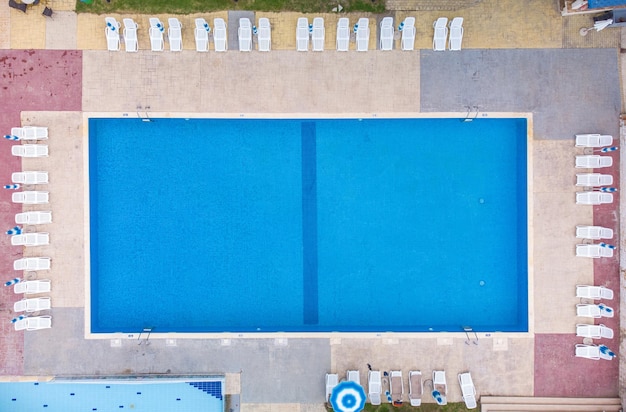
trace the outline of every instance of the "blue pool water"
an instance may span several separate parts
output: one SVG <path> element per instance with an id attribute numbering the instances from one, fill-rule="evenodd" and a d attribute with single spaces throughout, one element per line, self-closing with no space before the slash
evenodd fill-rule
<path id="1" fill-rule="evenodd" d="M 160 380 L 137 380 L 133 379 L 119 380 L 72 381 L 68 380 L 45 382 L 0 382 L 0 410 L 16 412 L 105 412 L 109 411 L 192 412 L 224 412 L 223 378 L 184 381 Z"/>
<path id="2" fill-rule="evenodd" d="M 479 119 L 465 124 L 457 119 L 356 119 L 276 120 L 254 119 L 155 119 L 151 123 L 133 119 L 90 119 L 89 132 L 91 247 L 91 332 L 137 332 L 152 326 L 155 332 L 338 331 L 458 331 L 465 325 L 479 331 L 527 331 L 527 125 L 525 119 Z"/>

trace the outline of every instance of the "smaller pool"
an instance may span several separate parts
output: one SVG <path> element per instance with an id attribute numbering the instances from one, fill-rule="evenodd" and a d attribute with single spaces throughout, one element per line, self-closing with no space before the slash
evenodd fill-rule
<path id="1" fill-rule="evenodd" d="M 70 412 L 139 411 L 162 412 L 180 411 L 189 412 L 224 412 L 223 392 L 224 377 L 212 377 L 210 378 L 192 378 L 188 380 L 172 379 L 143 379 L 131 378 L 127 379 L 59 380 L 48 382 L 0 382 L 0 411 L 25 412 L 41 411 L 52 412 Z"/>

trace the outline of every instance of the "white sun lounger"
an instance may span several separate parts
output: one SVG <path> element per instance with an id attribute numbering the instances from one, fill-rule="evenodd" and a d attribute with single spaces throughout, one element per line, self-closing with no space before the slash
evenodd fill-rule
<path id="1" fill-rule="evenodd" d="M 446 40 L 448 33 L 448 26 L 447 28 L 448 19 L 444 17 L 439 17 L 433 24 L 434 31 L 433 42 L 433 51 L 445 51 Z"/>
<path id="2" fill-rule="evenodd" d="M 258 25 L 259 23 L 257 36 L 258 42 L 258 50 L 263 52 L 267 52 L 271 50 L 271 29 L 270 22 L 268 18 L 259 18 Z"/>
<path id="3" fill-rule="evenodd" d="M 238 35 L 239 51 L 248 52 L 252 51 L 252 28 L 250 20 L 247 18 L 240 18 L 239 21 Z"/>
<path id="4" fill-rule="evenodd" d="M 182 51 L 183 48 L 182 43 L 182 25 L 177 18 L 168 18 L 168 39 L 169 43 L 170 51 Z"/>
<path id="5" fill-rule="evenodd" d="M 380 50 L 389 51 L 393 49 L 394 34 L 393 17 L 384 17 L 380 24 Z"/>
<path id="6" fill-rule="evenodd" d="M 324 51 L 325 36 L 324 19 L 320 17 L 317 17 L 313 19 L 311 36 L 312 40 L 312 51 Z"/>
<path id="7" fill-rule="evenodd" d="M 576 285 L 576 297 L 589 299 L 596 300 L 604 299 L 607 300 L 613 300 L 614 294 L 612 290 L 602 286 L 580 285 Z"/>
<path id="8" fill-rule="evenodd" d="M 577 316 L 583 317 L 598 318 L 605 317 L 610 318 L 614 317 L 614 312 L 612 308 L 602 304 L 598 305 L 594 304 L 576 304 Z"/>
<path id="9" fill-rule="evenodd" d="M 603 168 L 612 166 L 613 162 L 613 158 L 609 156 L 591 155 L 583 155 L 581 156 L 576 156 L 576 160 L 575 165 L 576 168 Z"/>
<path id="10" fill-rule="evenodd" d="M 597 148 L 609 146 L 613 143 L 613 137 L 609 135 L 593 134 L 580 134 L 576 136 L 576 147 L 582 147 Z"/>
<path id="11" fill-rule="evenodd" d="M 51 316 L 39 316 L 37 317 L 27 317 L 23 319 L 17 321 L 14 325 L 16 331 L 22 330 L 31 331 L 44 329 L 51 328 Z"/>
<path id="12" fill-rule="evenodd" d="M 415 17 L 407 17 L 404 21 L 404 25 L 402 30 L 401 43 L 401 49 L 407 51 L 414 50 L 415 36 L 416 31 L 415 26 Z"/>
<path id="13" fill-rule="evenodd" d="M 579 257 L 599 258 L 606 257 L 613 257 L 613 248 L 605 246 L 598 244 L 576 244 L 576 256 Z"/>
<path id="14" fill-rule="evenodd" d="M 587 174 L 577 174 L 577 179 L 576 186 L 596 187 L 597 186 L 609 186 L 613 184 L 613 175 L 594 173 L 589 173 Z"/>
<path id="15" fill-rule="evenodd" d="M 22 184 L 48 184 L 48 172 L 44 171 L 25 171 L 23 172 L 18 172 L 12 173 L 12 182 Z"/>
<path id="16" fill-rule="evenodd" d="M 48 127 L 30 126 L 25 126 L 23 127 L 16 127 L 11 129 L 11 133 L 13 136 L 17 136 L 19 140 L 48 140 Z"/>
<path id="17" fill-rule="evenodd" d="M 337 51 L 348 51 L 350 44 L 350 20 L 346 17 L 341 17 L 337 23 Z"/>
<path id="18" fill-rule="evenodd" d="M 120 51 L 120 34 L 119 32 L 120 24 L 115 18 L 111 17 L 106 17 L 105 20 L 106 25 L 105 30 L 105 34 L 107 43 L 107 47 L 108 51 Z"/>
<path id="19" fill-rule="evenodd" d="M 350 32 L 349 23 L 349 19 L 344 17 L 339 19 L 337 26 L 336 47 L 337 51 L 348 51 L 349 49 Z"/>
<path id="20" fill-rule="evenodd" d="M 200 52 L 207 52 L 208 50 L 209 39 L 208 24 L 204 18 L 195 18 L 195 25 L 194 34 L 196 46 L 196 50 Z"/>
<path id="21" fill-rule="evenodd" d="M 51 301 L 50 297 L 39 297 L 37 298 L 29 298 L 23 299 L 14 303 L 14 312 L 26 312 L 30 313 L 45 310 L 51 309 Z"/>
<path id="22" fill-rule="evenodd" d="M 612 339 L 614 335 L 613 330 L 609 328 L 602 324 L 598 325 L 584 324 L 576 324 L 576 336 L 586 338 L 599 339 L 604 338 L 608 339 Z"/>
<path id="23" fill-rule="evenodd" d="M 348 370 L 347 373 L 347 380 L 350 381 L 354 382 L 360 385 L 360 374 L 358 370 Z"/>
<path id="24" fill-rule="evenodd" d="M 421 406 L 421 399 L 423 392 L 423 384 L 422 375 L 421 371 L 409 371 L 409 398 L 411 406 Z"/>
<path id="25" fill-rule="evenodd" d="M 591 205 L 609 204 L 613 203 L 613 193 L 586 191 L 584 192 L 576 192 L 576 204 Z"/>
<path id="26" fill-rule="evenodd" d="M 224 19 L 220 18 L 214 18 L 214 46 L 216 52 L 227 52 L 227 30 L 226 25 Z"/>
<path id="27" fill-rule="evenodd" d="M 356 37 L 357 51 L 367 51 L 369 47 L 369 39 L 370 35 L 369 22 L 369 18 L 360 18 L 357 23 Z"/>
<path id="28" fill-rule="evenodd" d="M 449 50 L 454 51 L 460 51 L 462 48 L 462 43 L 464 31 L 463 26 L 462 28 L 463 22 L 463 17 L 456 17 L 450 22 L 449 29 Z"/>
<path id="29" fill-rule="evenodd" d="M 21 192 L 16 192 L 12 194 L 12 200 L 14 203 L 29 204 L 47 204 L 49 201 L 49 192 L 43 191 L 25 191 Z"/>
<path id="30" fill-rule="evenodd" d="M 592 226 L 576 225 L 576 237 L 579 238 L 590 239 L 594 240 L 605 239 L 613 239 L 613 229 L 607 228 L 600 226 Z"/>
<path id="31" fill-rule="evenodd" d="M 309 26 L 308 19 L 303 17 L 299 17 L 297 21 L 296 34 L 296 47 L 297 51 L 308 51 L 309 39 Z"/>
<path id="32" fill-rule="evenodd" d="M 466 405 L 467 409 L 474 409 L 477 407 L 476 396 L 476 391 L 471 376 L 469 372 L 465 373 L 458 374 L 458 380 L 461 388 L 463 399 Z"/>
<path id="33" fill-rule="evenodd" d="M 436 400 L 439 405 L 447 405 L 447 384 L 445 375 L 445 371 L 438 371 L 434 370 L 433 373 L 432 384 L 433 382 L 433 396 Z M 439 396 L 435 397 L 435 392 L 437 392 Z"/>
<path id="34" fill-rule="evenodd" d="M 28 233 L 11 236 L 11 244 L 14 246 L 40 246 L 49 244 L 49 233 L 42 232 L 38 233 Z"/>
<path id="35" fill-rule="evenodd" d="M 30 271 L 45 270 L 49 270 L 51 266 L 51 259 L 48 257 L 27 257 L 25 258 L 21 258 L 14 261 L 14 270 L 21 271 Z"/>
<path id="36" fill-rule="evenodd" d="M 165 29 L 163 25 L 158 18 L 150 18 L 149 21 L 150 23 L 149 34 L 151 45 L 151 51 L 164 51 L 164 45 L 163 34 Z"/>
<path id="37" fill-rule="evenodd" d="M 24 145 L 15 145 L 11 147 L 11 152 L 14 156 L 30 158 L 37 157 L 48 157 L 48 145 L 30 144 L 26 144 Z"/>
<path id="38" fill-rule="evenodd" d="M 45 293 L 50 292 L 51 288 L 51 284 L 50 280 L 43 279 L 41 280 L 35 280 L 29 281 L 19 282 L 14 285 L 14 294 L 34 294 Z"/>
<path id="39" fill-rule="evenodd" d="M 336 374 L 326 374 L 325 379 L 326 389 L 326 393 L 325 402 L 328 402 L 333 390 L 338 384 L 338 375 Z"/>
<path id="40" fill-rule="evenodd" d="M 581 344 L 576 344 L 575 349 L 575 356 L 594 360 L 600 360 L 600 351 L 598 346 Z"/>
<path id="41" fill-rule="evenodd" d="M 382 391 L 382 384 L 381 375 L 380 371 L 371 371 L 371 369 L 368 373 L 368 396 L 372 405 L 381 405 L 382 401 L 381 397 Z"/>
<path id="42" fill-rule="evenodd" d="M 389 382 L 390 386 L 390 392 L 392 399 L 392 403 L 397 404 L 401 404 L 404 396 L 404 389 L 402 375 L 402 371 L 390 371 L 390 378 Z"/>
<path id="43" fill-rule="evenodd" d="M 47 224 L 52 222 L 52 215 L 50 211 L 32 211 L 30 212 L 25 212 L 19 213 L 15 215 L 15 220 L 16 224 L 25 224 L 30 225 L 43 224 Z"/>
<path id="44" fill-rule="evenodd" d="M 137 30 L 138 26 L 133 19 L 127 18 L 123 19 L 124 28 L 123 33 L 125 45 L 125 52 L 138 52 L 138 45 Z"/>

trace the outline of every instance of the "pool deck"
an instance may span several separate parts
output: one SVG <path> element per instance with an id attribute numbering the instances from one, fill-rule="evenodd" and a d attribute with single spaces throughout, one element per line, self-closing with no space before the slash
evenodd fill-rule
<path id="1" fill-rule="evenodd" d="M 574 257 L 574 226 L 594 223 L 613 228 L 619 234 L 619 195 L 614 204 L 597 207 L 574 205 L 575 180 L 574 157 L 583 151 L 573 147 L 573 134 L 587 131 L 619 136 L 623 85 L 620 29 L 610 29 L 580 37 L 577 29 L 594 25 L 589 15 L 562 18 L 554 3 L 536 0 L 528 2 L 486 0 L 455 11 L 392 12 L 396 23 L 408 15 L 416 17 L 417 39 L 415 52 L 376 51 L 377 24 L 371 23 L 370 51 L 339 53 L 333 50 L 337 14 L 326 14 L 326 52 L 295 52 L 295 23 L 298 13 L 267 14 L 272 24 L 272 53 L 239 53 L 231 35 L 227 53 L 197 53 L 193 46 L 193 16 L 178 16 L 183 23 L 184 52 L 149 52 L 147 16 L 133 16 L 140 24 L 138 53 L 106 52 L 103 16 L 75 15 L 72 1 L 51 0 L 54 18 L 45 20 L 38 5 L 23 15 L 4 6 L 0 9 L 1 127 L 4 135 L 17 125 L 48 125 L 50 158 L 20 160 L 11 156 L 8 141 L 0 154 L 0 184 L 10 183 L 10 173 L 21 170 L 49 170 L 51 205 L 25 206 L 23 210 L 53 210 L 53 223 L 39 229 L 50 232 L 51 246 L 23 249 L 10 246 L 9 236 L 0 237 L 0 266 L 7 279 L 20 275 L 12 269 L 12 261 L 22 256 L 51 256 L 52 270 L 37 277 L 52 279 L 53 329 L 35 332 L 14 332 L 10 323 L 13 302 L 20 298 L 8 288 L 0 289 L 4 305 L 0 317 L 0 379 L 16 379 L 22 376 L 215 373 L 227 375 L 227 393 L 239 394 L 242 411 L 322 411 L 325 372 L 344 375 L 347 369 L 360 369 L 362 383 L 367 381 L 367 363 L 380 370 L 402 369 L 406 380 L 409 370 L 421 370 L 427 379 L 433 369 L 446 369 L 450 402 L 462 400 L 455 374 L 470 370 L 480 396 L 619 397 L 621 376 L 626 374 L 619 361 L 593 361 L 574 358 L 575 324 L 592 322 L 575 316 L 575 284 L 606 285 L 616 291 L 616 299 L 607 303 L 616 310 L 616 318 L 600 320 L 615 331 L 616 339 L 599 341 L 620 352 L 620 257 L 594 260 Z M 530 313 L 532 334 L 479 334 L 477 344 L 467 342 L 464 334 L 349 336 L 341 334 L 320 338 L 151 339 L 147 345 L 136 339 L 84 340 L 85 267 L 83 112 L 124 112 L 132 116 L 156 113 L 197 113 L 338 114 L 465 113 L 468 106 L 483 114 L 501 112 L 533 114 L 532 181 Z M 465 17 L 463 52 L 431 52 L 432 22 L 439 16 Z M 23 208 L 10 202 L 10 190 L 0 191 L 0 220 L 4 231 L 14 226 L 14 215 Z M 363 310 L 388 310 L 394 304 L 391 296 L 379 302 L 363 302 Z M 210 22 L 215 16 L 229 19 L 232 34 L 237 13 L 203 13 Z M 619 188 L 619 152 L 613 152 L 614 166 L 609 170 Z M 351 23 L 363 15 L 349 15 Z"/>

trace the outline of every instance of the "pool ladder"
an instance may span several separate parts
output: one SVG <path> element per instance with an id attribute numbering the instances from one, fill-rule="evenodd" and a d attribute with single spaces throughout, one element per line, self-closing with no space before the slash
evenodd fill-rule
<path id="1" fill-rule="evenodd" d="M 137 117 L 141 119 L 142 122 L 152 122 L 152 120 L 149 116 L 148 114 L 148 110 L 150 110 L 150 106 L 143 107 L 140 105 L 138 105 L 137 108 Z M 144 110 L 143 114 L 139 111 Z"/>
<path id="2" fill-rule="evenodd" d="M 462 119 L 462 122 L 471 122 L 477 118 L 479 113 L 479 107 L 477 106 L 466 106 L 467 111 L 466 115 L 464 119 Z"/>
<path id="3" fill-rule="evenodd" d="M 465 342 L 466 345 L 470 345 L 470 339 L 471 341 L 469 333 L 472 332 L 474 333 L 475 339 L 476 340 L 472 340 L 472 344 L 473 343 L 476 345 L 478 345 L 478 336 L 476 332 L 474 331 L 472 327 L 466 326 L 462 326 L 467 338 Z"/>
<path id="4" fill-rule="evenodd" d="M 139 333 L 138 338 L 139 342 L 138 345 L 140 345 L 143 343 L 145 343 L 145 345 L 149 345 L 150 344 L 149 339 L 154 327 L 144 327 L 142 331 Z M 147 333 L 146 339 L 142 341 L 141 338 L 142 334 L 145 334 L 143 333 Z"/>

